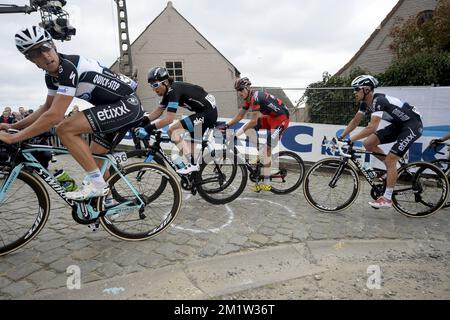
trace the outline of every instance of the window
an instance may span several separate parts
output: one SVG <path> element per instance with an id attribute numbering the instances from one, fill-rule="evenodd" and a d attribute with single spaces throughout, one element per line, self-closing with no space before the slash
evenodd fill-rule
<path id="1" fill-rule="evenodd" d="M 425 23 L 429 21 L 433 18 L 434 12 L 433 10 L 427 10 L 420 12 L 417 16 L 417 25 L 420 26 Z"/>
<path id="2" fill-rule="evenodd" d="M 184 81 L 183 66 L 181 61 L 176 61 L 174 62 L 166 62 L 166 69 L 167 69 L 170 76 L 176 81 Z"/>

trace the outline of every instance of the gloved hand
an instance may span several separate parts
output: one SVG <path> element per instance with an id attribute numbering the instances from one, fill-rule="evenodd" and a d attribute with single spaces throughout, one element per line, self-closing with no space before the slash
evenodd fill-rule
<path id="1" fill-rule="evenodd" d="M 437 145 L 442 143 L 444 142 L 440 139 L 435 139 L 431 140 L 429 144 L 430 146 Z"/>
<path id="2" fill-rule="evenodd" d="M 144 139 L 148 139 L 149 138 L 149 134 L 145 128 L 139 127 L 135 129 L 135 133 L 137 138 L 144 140 Z"/>

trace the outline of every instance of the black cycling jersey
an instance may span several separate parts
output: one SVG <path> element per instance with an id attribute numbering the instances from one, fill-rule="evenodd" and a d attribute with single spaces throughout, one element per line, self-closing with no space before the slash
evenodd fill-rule
<path id="1" fill-rule="evenodd" d="M 45 79 L 48 90 L 48 95 L 53 96 L 57 94 L 76 97 L 87 101 L 95 105 L 100 105 L 117 102 L 119 100 L 134 93 L 137 87 L 137 83 L 124 75 L 114 73 L 107 68 L 103 66 L 97 61 L 77 55 L 69 55 L 59 54 L 60 62 L 58 77 L 54 77 L 47 73 Z"/>
<path id="2" fill-rule="evenodd" d="M 274 96 L 266 92 L 260 91 L 252 91 L 252 96 L 249 101 L 245 101 L 243 108 L 245 110 L 249 110 L 251 107 L 251 111 L 255 112 L 258 111 L 265 115 L 268 115 L 274 117 L 282 115 L 289 117 L 289 113 L 288 108 L 284 105 L 282 101 Z"/>
<path id="3" fill-rule="evenodd" d="M 380 93 L 375 93 L 372 105 L 370 106 L 363 102 L 360 103 L 359 112 L 367 114 L 381 118 L 386 121 L 395 124 L 402 124 L 407 122 L 411 120 L 416 120 L 421 118 L 420 113 L 416 109 L 416 108 L 410 105 L 406 102 L 404 102 L 397 98 L 388 96 Z"/>
<path id="4" fill-rule="evenodd" d="M 184 82 L 175 82 L 167 87 L 167 91 L 160 104 L 161 108 L 165 109 L 169 112 L 177 112 L 178 107 L 183 107 L 195 113 L 200 113 L 216 108 L 216 104 L 215 97 L 207 93 L 202 87 Z"/>

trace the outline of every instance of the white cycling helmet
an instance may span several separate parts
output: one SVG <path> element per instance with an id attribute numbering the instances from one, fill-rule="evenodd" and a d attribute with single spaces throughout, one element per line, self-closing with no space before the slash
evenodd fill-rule
<path id="1" fill-rule="evenodd" d="M 354 87 L 368 86 L 372 88 L 372 89 L 377 87 L 379 83 L 377 79 L 370 75 L 361 75 L 357 77 L 352 81 L 351 86 Z"/>
<path id="2" fill-rule="evenodd" d="M 39 26 L 33 26 L 27 27 L 22 29 L 15 34 L 15 42 L 16 46 L 21 53 L 25 54 L 29 49 L 37 44 L 48 41 L 52 41 L 52 37 L 51 37 L 50 33 L 43 28 Z"/>

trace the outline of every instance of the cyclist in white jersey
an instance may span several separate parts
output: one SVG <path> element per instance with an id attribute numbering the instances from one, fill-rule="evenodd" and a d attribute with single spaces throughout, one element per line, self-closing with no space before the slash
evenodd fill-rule
<path id="1" fill-rule="evenodd" d="M 367 127 L 360 132 L 351 136 L 350 141 L 355 141 L 368 137 L 364 142 L 364 146 L 366 150 L 377 153 L 384 154 L 379 145 L 395 142 L 387 156 L 375 156 L 385 163 L 387 171 L 386 189 L 384 195 L 380 197 L 375 201 L 368 203 L 375 208 L 388 208 L 392 207 L 392 193 L 397 180 L 397 163 L 400 158 L 404 156 L 410 147 L 423 133 L 423 126 L 421 117 L 416 108 L 397 98 L 391 97 L 381 93 L 374 93 L 374 88 L 378 87 L 378 80 L 369 75 L 360 75 L 352 81 L 352 85 L 355 97 L 360 106 L 358 111 L 339 138 L 341 139 L 354 130 L 359 124 L 366 113 L 372 117 Z M 387 127 L 377 130 L 382 119 L 390 123 Z"/>
<path id="2" fill-rule="evenodd" d="M 18 49 L 27 59 L 46 72 L 45 77 L 48 92 L 45 103 L 35 112 L 21 121 L 11 125 L 3 124 L 0 129 L 24 129 L 14 134 L 0 132 L 0 140 L 10 144 L 29 139 L 42 133 L 56 126 L 56 132 L 62 142 L 74 158 L 86 172 L 86 176 L 80 189 L 66 194 L 67 198 L 79 201 L 108 194 L 109 189 L 99 169 L 99 165 L 94 159 L 92 153 L 103 154 L 109 151 L 113 142 L 119 141 L 126 133 L 130 126 L 140 121 L 143 115 L 143 111 L 138 97 L 135 92 L 137 83 L 122 75 L 116 74 L 101 65 L 96 61 L 76 55 L 66 55 L 58 53 L 50 35 L 46 30 L 38 26 L 32 26 L 18 31 L 15 35 L 15 41 Z M 65 114 L 74 97 L 86 100 L 95 106 L 66 118 Z M 93 142 L 90 148 L 81 135 L 87 133 L 93 133 Z"/>

